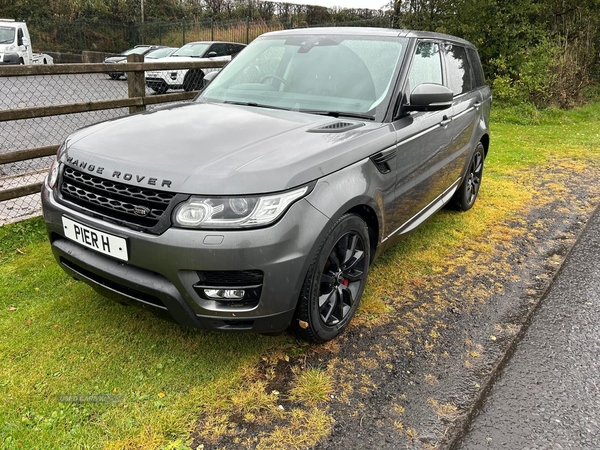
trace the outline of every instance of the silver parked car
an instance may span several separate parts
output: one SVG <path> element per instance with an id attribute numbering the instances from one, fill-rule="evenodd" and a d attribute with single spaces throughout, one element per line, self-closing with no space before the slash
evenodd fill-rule
<path id="1" fill-rule="evenodd" d="M 317 343 L 335 338 L 348 324 L 358 307 L 372 260 L 447 204 L 464 211 L 470 209 L 477 198 L 490 141 L 488 123 L 492 99 L 475 46 L 462 39 L 435 33 L 370 28 L 322 28 L 271 32 L 256 39 L 224 68 L 193 103 L 134 115 L 89 126 L 69 136 L 61 147 L 41 192 L 44 214 L 55 258 L 66 272 L 102 293 L 165 312 L 182 325 L 213 329 L 277 333 L 290 326 L 299 336 Z"/>
<path id="2" fill-rule="evenodd" d="M 241 51 L 247 45 L 229 42 L 197 41 L 199 42 L 191 42 L 178 49 L 167 57 L 158 59 L 152 62 L 175 62 L 208 61 L 225 62 L 230 61 L 232 57 Z M 172 70 L 155 70 L 146 72 L 145 77 L 146 86 L 153 90 L 156 94 L 162 94 L 166 92 L 170 89 L 184 89 L 185 91 L 200 90 L 204 85 L 203 78 L 208 73 L 220 70 L 216 68 L 190 70 L 186 69 Z"/>
<path id="3" fill-rule="evenodd" d="M 167 48 L 162 46 L 148 45 L 137 45 L 130 49 L 124 51 L 118 55 L 105 58 L 104 61 L 105 64 L 112 64 L 127 63 L 127 56 L 131 54 L 139 54 L 144 56 L 153 51 L 157 49 Z M 125 75 L 123 71 L 113 72 L 107 73 L 111 79 L 119 79 L 120 77 Z"/>

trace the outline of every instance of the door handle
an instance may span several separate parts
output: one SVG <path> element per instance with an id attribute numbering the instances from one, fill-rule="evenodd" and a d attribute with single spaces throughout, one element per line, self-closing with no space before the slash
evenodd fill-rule
<path id="1" fill-rule="evenodd" d="M 444 114 L 442 121 L 440 122 L 440 126 L 444 126 L 448 125 L 451 121 L 452 119 L 445 115 Z"/>
<path id="2" fill-rule="evenodd" d="M 479 108 L 482 104 L 482 102 L 477 102 L 473 104 L 474 109 L 475 108 Z"/>

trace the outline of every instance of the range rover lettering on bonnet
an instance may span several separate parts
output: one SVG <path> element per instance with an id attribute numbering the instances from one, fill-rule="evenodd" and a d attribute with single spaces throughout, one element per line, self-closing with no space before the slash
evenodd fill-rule
<path id="1" fill-rule="evenodd" d="M 154 177 L 150 177 L 145 175 L 135 174 L 113 170 L 110 176 L 111 178 L 125 181 L 134 181 L 140 184 L 147 184 L 151 186 L 157 186 L 171 188 L 172 180 L 160 179 Z M 66 161 L 68 165 L 81 170 L 106 176 L 106 169 L 103 167 L 94 165 L 79 159 L 75 159 L 72 157 L 67 157 Z"/>

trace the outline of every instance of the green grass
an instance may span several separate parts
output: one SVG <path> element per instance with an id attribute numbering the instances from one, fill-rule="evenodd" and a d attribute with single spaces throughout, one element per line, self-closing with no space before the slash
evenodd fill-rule
<path id="1" fill-rule="evenodd" d="M 313 407 L 307 400 L 305 410 L 278 411 L 277 395 L 265 391 L 267 383 L 257 373 L 257 367 L 267 354 L 276 359 L 305 353 L 309 347 L 296 344 L 289 336 L 271 338 L 250 334 L 234 334 L 181 329 L 174 323 L 159 319 L 139 308 L 124 306 L 101 297 L 84 284 L 72 280 L 59 269 L 50 252 L 41 217 L 0 228 L 0 448 L 128 448 L 186 448 L 193 432 L 210 439 L 226 433 L 230 418 L 242 411 L 248 421 L 262 426 L 262 446 L 277 448 L 277 437 L 284 436 L 289 445 L 309 446 L 332 426 L 324 405 Z M 355 324 L 376 324 L 394 310 L 399 286 L 415 286 L 421 278 L 447 270 L 455 250 L 487 245 L 482 236 L 506 233 L 506 221 L 526 210 L 534 187 L 524 184 L 545 167 L 563 163 L 575 172 L 600 164 L 600 102 L 571 112 L 552 110 L 519 116 L 515 110 L 494 109 L 492 125 L 492 141 L 480 198 L 474 209 L 464 214 L 442 210 L 407 239 L 383 255 L 371 272 L 369 284 Z M 294 394 L 310 399 L 315 390 L 307 380 L 308 375 L 298 374 Z M 61 403 L 60 395 L 107 396 L 86 398 L 105 402 Z M 268 426 L 270 419 L 287 422 L 290 429 Z M 298 430 L 298 440 L 294 441 L 291 431 Z"/>
<path id="2" fill-rule="evenodd" d="M 20 442 L 24 448 L 35 448 L 44 441 L 44 448 L 97 448 L 105 442 L 140 438 L 142 443 L 166 443 L 186 436 L 204 403 L 218 395 L 229 396 L 239 382 L 244 367 L 253 365 L 260 354 L 273 345 L 273 340 L 261 336 L 218 333 L 195 330 L 183 330 L 173 323 L 159 319 L 138 308 L 123 306 L 100 297 L 86 286 L 67 277 L 58 267 L 43 236 L 15 234 L 8 245 L 3 239 L 3 252 L 11 254 L 10 248 L 21 251 L 3 263 L 0 272 L 0 356 L 0 395 L 2 399 L 0 433 L 8 449 Z M 106 395 L 118 403 L 59 403 L 60 395 Z M 40 218 L 21 224 L 4 227 L 3 231 L 43 228 Z M 278 344 L 285 346 L 287 341 L 283 338 Z"/>

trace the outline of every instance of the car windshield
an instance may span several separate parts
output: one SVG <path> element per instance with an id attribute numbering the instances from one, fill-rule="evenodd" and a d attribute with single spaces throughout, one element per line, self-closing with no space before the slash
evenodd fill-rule
<path id="1" fill-rule="evenodd" d="M 204 91 L 197 101 L 223 102 L 301 111 L 319 114 L 355 116 L 380 120 L 386 112 L 395 77 L 401 60 L 404 40 L 396 37 L 325 35 L 264 37 L 257 39 L 235 58 Z"/>
<path id="2" fill-rule="evenodd" d="M 14 42 L 15 36 L 15 28 L 11 27 L 0 27 L 0 44 L 8 44 Z"/>
<path id="3" fill-rule="evenodd" d="M 134 47 L 136 48 L 129 49 L 121 53 L 123 56 L 131 54 L 141 54 L 145 53 L 148 49 L 148 47 Z"/>
<path id="4" fill-rule="evenodd" d="M 176 50 L 175 48 L 167 47 L 163 48 L 159 48 L 152 50 L 145 55 L 145 58 L 150 59 L 156 59 L 165 57 L 169 55 Z"/>
<path id="5" fill-rule="evenodd" d="M 170 56 L 176 56 L 197 57 L 202 57 L 208 48 L 210 44 L 208 43 L 190 43 L 183 46 L 178 50 Z"/>

